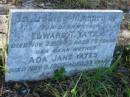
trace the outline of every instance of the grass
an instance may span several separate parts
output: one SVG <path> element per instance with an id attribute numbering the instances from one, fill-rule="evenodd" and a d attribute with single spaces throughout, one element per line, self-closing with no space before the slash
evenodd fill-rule
<path id="1" fill-rule="evenodd" d="M 35 2 L 37 2 L 39 4 L 44 2 L 46 0 L 35 0 Z"/>
<path id="2" fill-rule="evenodd" d="M 2 97 L 2 93 L 3 91 L 2 92 L 3 85 L 3 81 L 4 73 L 8 71 L 7 70 L 5 63 L 6 63 L 6 47 L 4 45 L 3 41 L 1 41 L 2 43 L 2 47 L 0 49 L 0 90 L 1 88 L 0 93 L 0 97 Z"/>
<path id="3" fill-rule="evenodd" d="M 78 75 L 80 76 L 78 77 L 76 77 L 76 80 L 74 76 L 74 80 L 71 80 L 71 83 L 73 83 L 72 87 L 69 89 L 70 88 L 64 89 L 62 88 L 62 90 L 52 87 L 54 86 L 49 86 L 49 91 L 51 91 L 50 94 L 51 92 L 54 96 L 55 97 L 112 97 L 111 93 L 110 92 L 110 91 L 114 91 L 113 88 L 114 82 L 107 78 L 108 76 L 106 75 L 111 74 L 112 74 L 113 71 L 117 65 L 120 60 L 121 56 L 119 56 L 119 57 L 116 61 L 111 67 L 112 68 L 106 69 L 97 69 L 96 71 L 90 72 L 84 72 Z M 61 83 L 60 81 L 59 83 Z M 60 86 L 62 87 L 62 85 Z M 63 92 L 60 92 L 61 91 Z"/>
<path id="4" fill-rule="evenodd" d="M 98 6 L 98 2 L 96 1 L 97 2 L 93 2 L 90 0 L 65 0 L 64 3 L 65 4 L 69 6 L 77 6 L 81 8 L 92 8 L 93 9 L 97 7 Z"/>
<path id="5" fill-rule="evenodd" d="M 7 71 L 6 68 L 6 64 L 5 66 L 6 60 L 6 49 L 4 45 L 0 50 L 1 56 L 1 57 L 0 61 L 1 59 L 0 64 L 0 74 L 1 74 L 3 73 L 1 72 L 6 72 Z M 1 76 L 3 75 L 0 75 Z"/>
<path id="6" fill-rule="evenodd" d="M 77 8 L 75 9 L 80 8 L 89 8 L 94 9 L 98 7 L 99 6 L 99 2 L 95 1 L 97 2 L 92 2 L 92 0 L 49 0 L 51 1 L 45 0 L 35 0 L 35 2 L 39 4 L 42 3 L 46 3 L 44 4 L 49 3 L 52 5 L 50 6 L 57 9 L 58 8 L 62 9 L 60 8 L 65 9 L 67 9 L 70 8 L 68 9 L 73 8 Z"/>
<path id="7" fill-rule="evenodd" d="M 123 57 L 127 57 L 123 55 L 125 54 L 123 53 L 121 53 L 116 60 L 111 66 L 110 68 L 101 68 L 95 69 L 97 70 L 83 72 L 74 76 L 68 77 L 69 78 L 64 78 L 64 80 L 56 80 L 56 82 L 54 81 L 40 84 L 44 86 L 45 84 L 44 90 L 45 88 L 47 92 L 48 90 L 50 94 L 54 96 L 52 97 L 130 97 L 130 77 L 128 73 L 128 75 L 126 75 L 120 71 L 118 71 L 118 67 L 121 66 L 126 66 L 128 65 L 127 60 L 122 59 Z M 125 63 L 123 62 L 124 64 L 121 64 L 122 62 L 123 61 L 125 61 Z M 127 69 L 129 69 L 129 73 L 130 73 L 130 68 Z"/>
<path id="8" fill-rule="evenodd" d="M 65 0 L 65 3 L 70 4 L 74 4 L 75 3 L 80 5 L 78 6 L 87 7 L 88 7 L 88 0 Z"/>

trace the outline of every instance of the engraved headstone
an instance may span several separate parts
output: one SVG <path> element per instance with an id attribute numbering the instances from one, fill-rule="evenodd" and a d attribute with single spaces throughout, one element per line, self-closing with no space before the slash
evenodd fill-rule
<path id="1" fill-rule="evenodd" d="M 118 33 L 120 28 L 120 24 L 122 16 L 122 11 L 116 10 L 10 10 L 10 33 L 9 37 L 8 58 L 7 64 L 8 66 L 8 72 L 5 77 L 6 81 L 36 80 L 40 80 L 49 77 L 51 77 L 54 71 L 55 70 L 61 67 L 64 67 L 66 71 L 66 74 L 74 73 L 78 71 L 84 70 L 88 70 L 101 67 L 109 67 L 111 63 L 116 42 Z"/>

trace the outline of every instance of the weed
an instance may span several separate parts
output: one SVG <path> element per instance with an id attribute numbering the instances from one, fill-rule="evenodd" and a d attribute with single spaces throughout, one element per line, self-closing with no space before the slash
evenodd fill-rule
<path id="1" fill-rule="evenodd" d="M 76 76 L 78 75 L 72 77 L 72 76 L 68 79 L 60 80 L 64 78 L 65 69 L 63 67 L 55 71 L 54 76 L 53 78 L 57 81 L 56 82 L 55 84 L 50 83 L 46 85 L 47 88 L 54 97 L 117 97 L 112 95 L 115 95 L 111 93 L 115 93 L 115 89 L 116 85 L 115 84 L 109 76 L 114 74 L 113 72 L 120 62 L 122 55 L 119 55 L 116 61 L 112 64 L 110 68 L 99 68 L 95 70 L 87 71 L 83 71 L 85 72 L 80 73 L 80 76 Z M 68 82 L 70 83 L 67 83 Z"/>
<path id="2" fill-rule="evenodd" d="M 81 79 L 82 75 L 82 72 L 76 83 L 74 87 L 73 89 L 72 87 L 71 94 L 72 92 L 72 97 L 75 97 L 77 94 L 77 88 L 78 84 Z"/>
<path id="3" fill-rule="evenodd" d="M 129 64 L 130 62 L 130 45 L 126 46 L 125 45 L 123 52 L 123 61 L 125 64 Z"/>
<path id="4" fill-rule="evenodd" d="M 64 78 L 65 74 L 65 69 L 66 68 L 62 67 L 61 68 L 54 71 L 53 79 L 56 80 L 60 80 Z"/>
<path id="5" fill-rule="evenodd" d="M 1 44 L 2 42 L 2 47 L 0 47 L 0 75 L 1 73 L 0 77 L 2 78 L 5 73 L 7 73 L 7 66 L 5 65 L 6 63 L 7 55 L 6 48 L 6 44 L 3 38 L 2 39 Z"/>
<path id="6" fill-rule="evenodd" d="M 130 97 L 130 89 L 129 87 L 127 91 L 128 97 Z"/>
<path id="7" fill-rule="evenodd" d="M 130 30 L 130 23 L 128 23 L 128 30 Z"/>

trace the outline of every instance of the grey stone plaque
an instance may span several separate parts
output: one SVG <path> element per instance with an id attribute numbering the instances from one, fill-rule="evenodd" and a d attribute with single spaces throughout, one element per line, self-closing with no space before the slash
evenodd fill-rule
<path id="1" fill-rule="evenodd" d="M 111 63 L 113 56 L 114 49 L 116 44 L 117 36 L 120 28 L 120 24 L 122 16 L 122 11 L 116 10 L 10 10 L 10 31 L 9 40 L 8 59 L 7 63 L 8 67 L 8 72 L 5 77 L 6 81 L 19 81 L 26 80 L 30 81 L 35 80 L 40 80 L 49 77 L 51 77 L 54 71 L 55 70 L 61 67 L 65 67 L 66 71 L 66 74 L 68 74 L 83 70 L 88 70 L 100 67 L 109 67 Z"/>

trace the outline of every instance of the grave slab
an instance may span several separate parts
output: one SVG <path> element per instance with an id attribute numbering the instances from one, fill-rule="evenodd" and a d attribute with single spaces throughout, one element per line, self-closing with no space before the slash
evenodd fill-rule
<path id="1" fill-rule="evenodd" d="M 21 10 L 15 9 L 10 11 L 10 26 L 9 37 L 8 58 L 7 62 L 8 68 L 8 72 L 5 76 L 5 81 L 28 81 L 41 80 L 52 76 L 54 71 L 59 68 L 64 67 L 67 75 L 81 71 L 85 70 L 89 70 L 102 67 L 110 67 L 111 62 L 113 58 L 113 54 L 116 44 L 121 21 L 123 12 L 119 10 L 25 10 Z"/>

